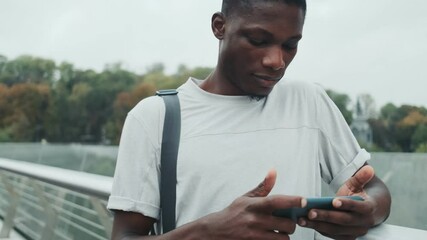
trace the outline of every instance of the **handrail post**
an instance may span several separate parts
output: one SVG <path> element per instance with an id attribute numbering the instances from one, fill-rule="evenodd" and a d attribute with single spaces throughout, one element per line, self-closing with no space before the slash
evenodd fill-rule
<path id="1" fill-rule="evenodd" d="M 20 196 L 19 195 L 15 190 L 13 184 L 10 183 L 7 177 L 3 174 L 1 174 L 2 181 L 6 189 L 9 193 L 10 199 L 10 204 L 6 213 L 2 228 L 1 227 L 0 234 L 0 238 L 8 238 L 12 229 L 13 229 L 14 225 L 14 221 L 16 214 Z"/>
<path id="2" fill-rule="evenodd" d="M 112 229 L 112 222 L 110 219 L 109 213 L 104 204 L 102 204 L 100 200 L 96 198 L 92 197 L 90 197 L 91 202 L 95 210 L 98 214 L 98 217 L 101 223 L 104 227 L 106 235 L 109 239 L 111 239 Z"/>
<path id="3" fill-rule="evenodd" d="M 40 202 L 42 207 L 44 208 L 46 216 L 46 220 L 43 231 L 41 235 L 41 239 L 46 240 L 53 239 L 54 233 L 54 228 L 56 224 L 57 220 L 57 214 L 54 209 L 50 205 L 44 194 L 44 191 L 41 186 L 34 181 L 32 183 L 33 189 L 39 199 Z"/>

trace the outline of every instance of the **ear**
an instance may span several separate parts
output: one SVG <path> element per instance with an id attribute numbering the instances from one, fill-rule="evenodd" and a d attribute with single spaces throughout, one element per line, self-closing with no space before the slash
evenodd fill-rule
<path id="1" fill-rule="evenodd" d="M 225 22 L 226 22 L 224 14 L 220 12 L 216 12 L 212 17 L 211 22 L 211 26 L 213 34 L 214 34 L 217 39 L 222 40 L 224 35 L 225 29 Z"/>

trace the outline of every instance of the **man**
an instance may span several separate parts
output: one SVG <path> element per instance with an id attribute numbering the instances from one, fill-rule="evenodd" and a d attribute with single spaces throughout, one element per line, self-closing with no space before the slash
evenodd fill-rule
<path id="1" fill-rule="evenodd" d="M 375 176 L 372 168 L 366 164 L 369 154 L 358 145 L 338 109 L 319 86 L 307 83 L 280 81 L 297 51 L 298 43 L 301 38 L 306 9 L 305 0 L 223 0 L 222 12 L 215 13 L 212 18 L 212 30 L 219 43 L 219 54 L 217 68 L 204 80 L 191 79 L 178 89 L 181 105 L 182 127 L 177 169 L 176 229 L 165 234 L 156 236 L 147 236 L 150 229 L 159 217 L 159 201 L 160 151 L 164 111 L 163 101 L 158 97 L 145 98 L 129 113 L 123 130 L 113 188 L 108 207 L 115 212 L 113 232 L 113 239 L 315 239 L 316 232 L 335 239 L 353 239 L 366 233 L 368 229 L 384 221 L 390 211 L 390 195 L 384 184 Z M 362 202 L 335 198 L 333 204 L 339 211 L 311 210 L 307 218 L 298 219 L 298 224 L 287 218 L 276 217 L 271 214 L 275 209 L 305 206 L 305 197 L 320 196 L 320 178 L 324 179 L 336 192 L 338 196 L 359 195 L 365 198 Z M 266 173 L 266 177 L 258 186 L 248 193 Z"/>

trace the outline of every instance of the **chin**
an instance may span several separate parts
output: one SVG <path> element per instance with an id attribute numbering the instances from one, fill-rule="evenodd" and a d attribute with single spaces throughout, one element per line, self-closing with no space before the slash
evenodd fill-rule
<path id="1" fill-rule="evenodd" d="M 267 91 L 259 91 L 255 93 L 249 93 L 248 95 L 251 99 L 256 100 L 258 101 L 263 99 L 267 97 L 270 94 L 271 90 L 271 89 Z"/>
<path id="2" fill-rule="evenodd" d="M 260 98 L 261 99 L 266 97 L 270 94 L 273 89 L 274 88 L 264 88 L 260 89 L 256 89 L 259 91 L 253 91 L 248 94 L 249 95 L 252 97 L 256 98 Z"/>
<path id="3" fill-rule="evenodd" d="M 252 101 L 253 100 L 259 101 L 267 97 L 267 95 L 249 95 L 249 97 Z"/>

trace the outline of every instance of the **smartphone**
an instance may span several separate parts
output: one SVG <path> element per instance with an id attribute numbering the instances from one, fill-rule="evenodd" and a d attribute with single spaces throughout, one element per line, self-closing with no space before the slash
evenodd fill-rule
<path id="1" fill-rule="evenodd" d="M 307 203 L 306 207 L 302 208 L 293 207 L 293 208 L 282 209 L 278 209 L 273 212 L 273 215 L 278 217 L 282 217 L 291 219 L 296 222 L 298 218 L 303 217 L 307 217 L 307 215 L 310 209 L 314 209 L 335 210 L 340 210 L 333 207 L 332 202 L 334 198 L 345 198 L 354 200 L 359 201 L 363 201 L 364 199 L 362 197 L 358 196 L 336 196 L 334 197 L 325 197 L 309 198 L 305 198 L 307 199 Z"/>

